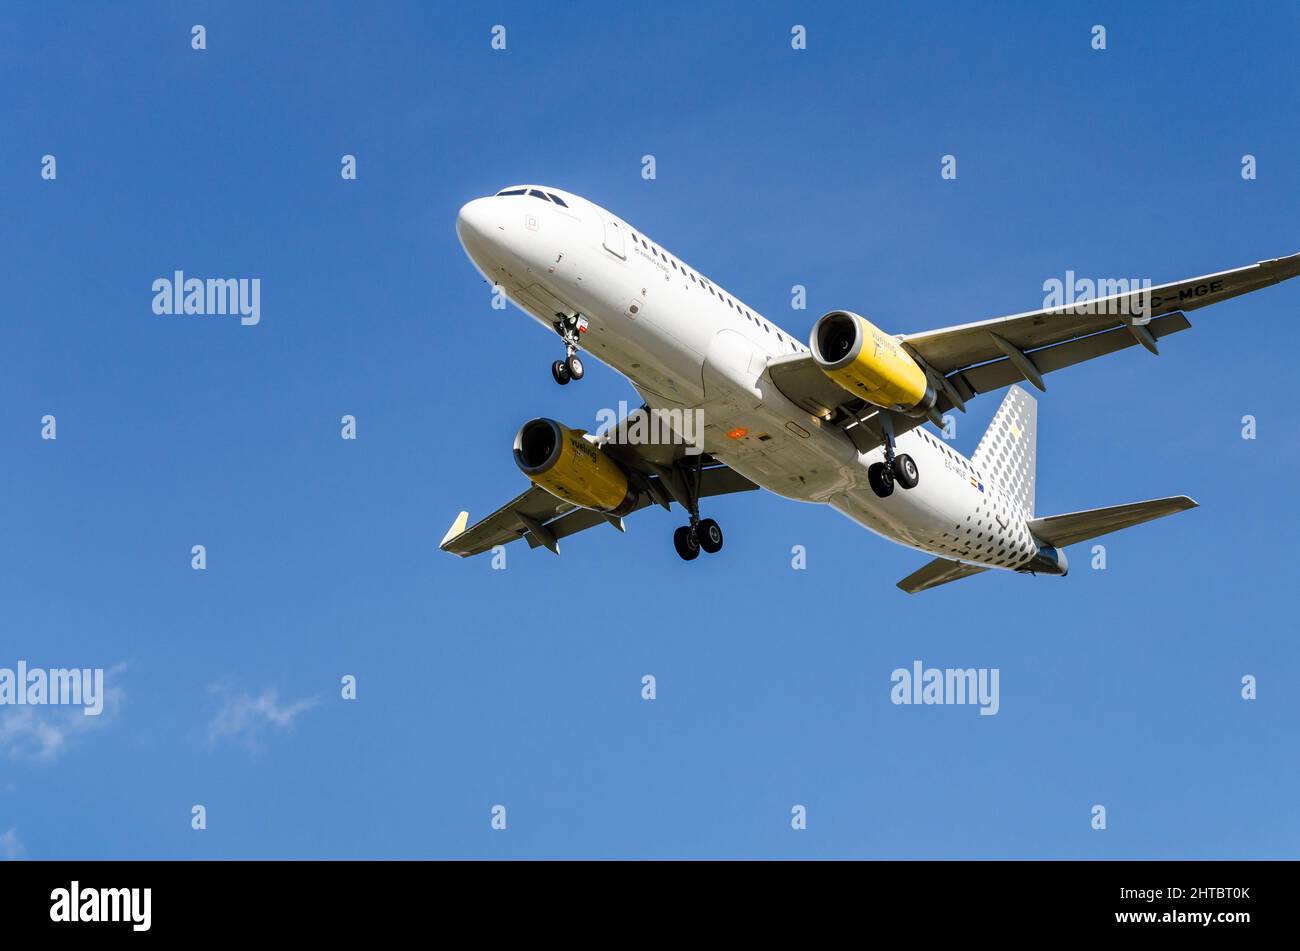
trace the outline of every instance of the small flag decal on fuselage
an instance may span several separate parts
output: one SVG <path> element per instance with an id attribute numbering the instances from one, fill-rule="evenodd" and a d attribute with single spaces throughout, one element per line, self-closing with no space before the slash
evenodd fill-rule
<path id="1" fill-rule="evenodd" d="M 973 477 L 970 477 L 970 484 L 977 489 L 982 493 L 984 492 L 984 484 Z"/>

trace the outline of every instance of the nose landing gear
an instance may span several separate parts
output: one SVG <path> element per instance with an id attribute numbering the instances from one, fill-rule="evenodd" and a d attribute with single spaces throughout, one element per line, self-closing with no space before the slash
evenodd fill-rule
<path id="1" fill-rule="evenodd" d="M 558 384 L 564 385 L 573 380 L 581 380 L 584 374 L 584 369 L 580 358 L 575 354 L 571 354 L 567 359 L 555 361 L 551 367 L 552 376 Z"/>
<path id="2" fill-rule="evenodd" d="M 585 374 L 585 369 L 578 354 L 579 344 L 579 335 L 587 329 L 587 319 L 579 314 L 569 315 L 557 314 L 554 328 L 564 342 L 566 349 L 566 359 L 554 361 L 551 367 L 553 377 L 558 384 L 564 385 L 573 380 L 581 380 Z"/>

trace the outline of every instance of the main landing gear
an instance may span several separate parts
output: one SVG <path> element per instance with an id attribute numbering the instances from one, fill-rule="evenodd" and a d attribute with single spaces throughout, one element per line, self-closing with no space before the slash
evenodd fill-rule
<path id="1" fill-rule="evenodd" d="M 687 499 L 687 507 L 690 517 L 689 523 L 676 529 L 673 536 L 673 541 L 676 552 L 684 560 L 689 561 L 697 558 L 701 550 L 711 554 L 722 550 L 724 540 L 722 531 L 715 519 L 699 519 L 699 493 L 703 462 L 703 455 L 697 455 L 692 472 L 683 473 Z"/>
<path id="2" fill-rule="evenodd" d="M 586 318 L 577 314 L 569 316 L 558 314 L 553 327 L 566 345 L 566 359 L 554 361 L 551 367 L 553 377 L 558 384 L 564 385 L 573 380 L 581 380 L 585 374 L 584 366 L 577 352 L 578 348 L 579 333 L 586 328 Z"/>
<path id="3" fill-rule="evenodd" d="M 905 489 L 913 489 L 919 482 L 919 471 L 912 457 L 907 454 L 895 454 L 895 443 L 892 422 L 887 413 L 881 413 L 880 417 L 885 428 L 885 461 L 871 464 L 867 473 L 869 483 L 878 497 L 885 498 L 892 494 L 896 483 Z"/>
<path id="4" fill-rule="evenodd" d="M 712 554 L 720 551 L 723 545 L 723 534 L 717 522 L 712 519 L 704 519 L 675 529 L 673 537 L 674 547 L 681 558 L 688 561 L 697 558 L 701 550 Z"/>

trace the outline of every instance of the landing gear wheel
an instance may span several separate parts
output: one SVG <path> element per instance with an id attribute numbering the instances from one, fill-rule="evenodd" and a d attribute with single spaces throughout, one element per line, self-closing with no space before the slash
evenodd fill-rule
<path id="1" fill-rule="evenodd" d="M 674 546 L 678 554 L 683 560 L 690 561 L 698 557 L 701 546 L 699 538 L 690 525 L 676 528 L 673 537 Z"/>
<path id="2" fill-rule="evenodd" d="M 578 356 L 580 334 L 587 326 L 586 319 L 581 314 L 556 312 L 553 328 L 565 345 L 566 358 L 553 364 L 552 371 L 558 383 L 565 384 L 571 380 L 576 381 L 581 380 L 586 372 L 582 361 Z"/>
<path id="3" fill-rule="evenodd" d="M 704 519 L 697 524 L 696 531 L 699 546 L 706 552 L 711 554 L 720 551 L 723 546 L 723 534 L 717 522 L 712 519 Z"/>
<path id="4" fill-rule="evenodd" d="M 892 472 L 896 483 L 906 489 L 913 489 L 919 482 L 919 471 L 912 457 L 906 454 L 899 454 L 893 461 Z"/>
<path id="5" fill-rule="evenodd" d="M 883 463 L 877 462 L 868 467 L 867 474 L 869 484 L 878 497 L 885 498 L 892 494 L 894 487 L 894 479 L 892 470 Z"/>

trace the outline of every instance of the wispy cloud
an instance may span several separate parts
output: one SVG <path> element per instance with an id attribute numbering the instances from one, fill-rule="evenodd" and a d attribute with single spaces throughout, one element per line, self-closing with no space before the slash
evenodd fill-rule
<path id="1" fill-rule="evenodd" d="M 16 827 L 12 827 L 0 835 L 0 860 L 19 860 L 26 857 L 26 849 L 18 837 Z"/>
<path id="2" fill-rule="evenodd" d="M 214 743 L 225 738 L 236 741 L 254 750 L 260 749 L 262 737 L 269 732 L 286 732 L 291 729 L 296 717 L 317 705 L 316 698 L 306 698 L 281 704 L 276 687 L 268 687 L 255 696 L 245 691 L 237 691 L 225 683 L 217 683 L 210 690 L 221 698 L 219 710 L 209 724 L 209 742 Z"/>
<path id="3" fill-rule="evenodd" d="M 125 698 L 125 691 L 119 686 L 120 674 L 126 670 L 126 663 L 121 663 L 106 671 L 104 681 L 104 706 L 100 715 L 86 716 L 81 705 L 0 705 L 0 753 L 12 759 L 31 759 L 48 762 L 57 758 L 69 748 L 78 736 L 101 728 L 116 717 Z"/>

